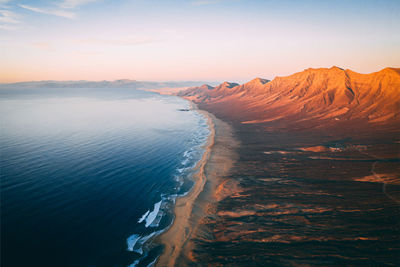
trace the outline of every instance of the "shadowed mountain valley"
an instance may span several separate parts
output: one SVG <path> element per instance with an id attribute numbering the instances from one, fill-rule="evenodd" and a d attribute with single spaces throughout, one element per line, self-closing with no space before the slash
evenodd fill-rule
<path id="1" fill-rule="evenodd" d="M 241 85 L 226 82 L 216 87 L 205 85 L 188 89 L 178 94 L 196 103 L 200 108 L 208 111 L 232 126 L 234 136 L 240 144 L 234 151 L 239 156 L 227 175 L 221 176 L 207 207 L 206 211 L 190 241 L 190 252 L 180 257 L 181 263 L 217 266 L 333 266 L 397 266 L 400 260 L 400 70 L 392 68 L 369 74 L 360 74 L 334 67 L 329 69 L 310 69 L 285 77 L 278 77 L 271 81 L 257 78 L 248 83 Z"/>

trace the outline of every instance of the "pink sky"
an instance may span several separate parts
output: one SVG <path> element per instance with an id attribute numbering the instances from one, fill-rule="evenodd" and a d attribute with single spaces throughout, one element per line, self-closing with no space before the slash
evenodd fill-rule
<path id="1" fill-rule="evenodd" d="M 334 4 L 322 4 L 317 1 L 307 1 L 301 5 L 291 1 L 283 1 L 281 5 L 275 1 L 169 1 L 125 1 L 65 0 L 52 5 L 45 1 L 0 1 L 0 82 L 10 82 L 40 80 L 112 80 L 121 78 L 162 81 L 169 80 L 235 81 L 242 82 L 256 77 L 271 78 L 290 74 L 311 67 L 330 67 L 335 65 L 363 73 L 373 72 L 389 66 L 398 68 L 400 60 L 400 35 L 397 29 L 399 22 L 399 5 L 394 1 L 384 5 L 365 4 L 354 0 L 351 5 L 346 5 L 346 1 L 338 1 Z"/>

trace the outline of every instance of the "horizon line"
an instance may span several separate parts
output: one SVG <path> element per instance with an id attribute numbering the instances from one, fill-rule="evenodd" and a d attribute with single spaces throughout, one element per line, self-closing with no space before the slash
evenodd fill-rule
<path id="1" fill-rule="evenodd" d="M 56 80 L 52 79 L 46 80 L 29 80 L 25 81 L 7 82 L 0 82 L 0 85 L 9 85 L 21 83 L 28 83 L 51 82 L 113 82 L 127 80 L 125 81 L 138 82 L 145 82 L 166 83 L 170 83 L 174 82 L 178 83 L 191 82 L 197 82 L 202 83 L 200 82 L 211 83 L 221 83 L 221 81 L 225 82 L 236 83 L 246 83 L 242 81 L 229 81 L 229 79 L 222 79 L 218 81 L 214 80 L 139 80 L 127 78 L 119 78 L 121 79 L 105 80 L 107 79 L 101 80 L 87 80 L 83 79 L 71 80 Z M 285 77 L 311 69 L 317 70 L 320 69 L 329 69 L 338 68 L 344 71 L 351 71 L 360 74 L 366 75 L 379 72 L 388 69 L 400 69 L 400 67 L 385 67 L 376 71 L 365 73 L 357 72 L 347 68 L 346 69 L 335 65 L 330 66 L 332 67 L 313 67 L 303 68 L 303 70 L 294 72 L 288 75 L 277 75 L 271 79 L 257 76 L 249 80 L 247 78 L 246 81 L 250 81 L 258 78 L 265 79 L 271 81 L 278 77 Z"/>

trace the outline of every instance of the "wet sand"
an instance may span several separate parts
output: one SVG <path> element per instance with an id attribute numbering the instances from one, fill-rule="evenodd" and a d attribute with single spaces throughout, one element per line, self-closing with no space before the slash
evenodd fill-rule
<path id="1" fill-rule="evenodd" d="M 177 199 L 174 210 L 175 218 L 173 223 L 168 230 L 159 237 L 159 242 L 164 245 L 164 251 L 157 261 L 157 266 L 175 266 L 186 265 L 188 261 L 192 261 L 193 238 L 203 235 L 199 228 L 199 224 L 208 212 L 209 204 L 219 197 L 214 194 L 220 182 L 228 173 L 232 166 L 235 159 L 234 149 L 239 145 L 233 137 L 231 127 L 226 123 L 218 119 L 213 115 L 203 110 L 198 111 L 203 114 L 208 118 L 208 122 L 211 132 L 207 142 L 205 151 L 202 158 L 195 168 L 195 173 L 193 177 L 195 184 L 189 193 L 185 196 Z M 194 103 L 192 108 L 197 109 Z"/>

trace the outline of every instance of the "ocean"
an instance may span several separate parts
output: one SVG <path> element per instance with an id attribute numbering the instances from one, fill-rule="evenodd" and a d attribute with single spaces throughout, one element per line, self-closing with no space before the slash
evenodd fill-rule
<path id="1" fill-rule="evenodd" d="M 205 117 L 191 108 L 190 103 L 177 97 L 159 95 L 155 93 L 128 89 L 102 89 L 66 88 L 62 89 L 48 89 L 0 90 L 1 243 L 1 266 L 148 266 L 155 262 L 163 248 L 153 238 L 166 229 L 173 219 L 173 209 L 175 198 L 188 192 L 193 184 L 190 178 L 192 169 L 201 158 L 210 131 Z"/>

